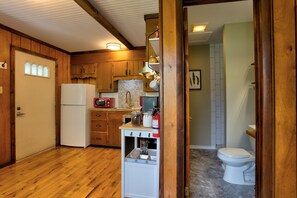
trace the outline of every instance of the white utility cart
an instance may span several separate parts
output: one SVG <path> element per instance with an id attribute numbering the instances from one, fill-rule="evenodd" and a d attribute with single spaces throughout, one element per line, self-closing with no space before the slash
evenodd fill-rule
<path id="1" fill-rule="evenodd" d="M 133 126 L 130 121 L 129 123 L 125 124 L 120 127 L 121 131 L 121 147 L 122 169 L 122 197 L 155 198 L 159 198 L 159 181 L 160 147 L 160 140 L 158 137 L 154 137 L 157 132 L 154 129 L 140 126 Z M 150 142 L 148 145 L 148 158 L 143 160 L 140 156 L 140 140 L 146 140 Z"/>

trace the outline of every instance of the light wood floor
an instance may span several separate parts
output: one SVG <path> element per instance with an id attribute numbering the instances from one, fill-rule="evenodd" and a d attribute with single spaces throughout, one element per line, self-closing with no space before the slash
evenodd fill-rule
<path id="1" fill-rule="evenodd" d="M 73 198 L 94 197 L 121 197 L 121 153 L 120 149 L 94 147 L 82 148 L 59 147 L 26 159 L 10 166 L 0 169 L 0 197 L 47 197 L 69 197 Z"/>

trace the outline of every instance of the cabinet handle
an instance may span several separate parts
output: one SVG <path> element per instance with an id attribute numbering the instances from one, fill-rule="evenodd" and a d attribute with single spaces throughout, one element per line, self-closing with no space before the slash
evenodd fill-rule
<path id="1" fill-rule="evenodd" d="M 100 113 L 99 116 L 97 113 L 96 117 L 101 117 Z"/>
<path id="2" fill-rule="evenodd" d="M 110 82 L 110 89 L 112 89 L 112 84 Z"/>
<path id="3" fill-rule="evenodd" d="M 141 137 L 141 131 L 139 134 L 139 137 Z"/>
<path id="4" fill-rule="evenodd" d="M 125 75 L 128 75 L 128 72 L 126 68 L 125 73 Z"/>
<path id="5" fill-rule="evenodd" d="M 132 133 L 131 131 L 130 136 L 133 136 L 133 132 Z"/>
<path id="6" fill-rule="evenodd" d="M 100 125 L 96 125 L 97 128 L 102 126 Z"/>
<path id="7" fill-rule="evenodd" d="M 129 70 L 129 75 L 131 75 L 131 70 Z"/>
<path id="8" fill-rule="evenodd" d="M 150 137 L 150 133 L 148 133 L 148 137 Z"/>

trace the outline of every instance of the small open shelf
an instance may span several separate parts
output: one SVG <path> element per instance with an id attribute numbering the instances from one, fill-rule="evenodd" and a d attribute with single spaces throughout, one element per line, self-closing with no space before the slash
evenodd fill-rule
<path id="1" fill-rule="evenodd" d="M 128 162 L 140 163 L 145 164 L 154 164 L 158 163 L 156 161 L 156 152 L 157 154 L 156 150 L 152 149 L 149 149 L 148 152 L 148 158 L 146 159 L 142 159 L 140 153 L 140 149 L 138 148 L 133 149 L 125 158 L 125 161 Z"/>
<path id="2" fill-rule="evenodd" d="M 149 41 L 151 45 L 157 56 L 159 56 L 159 38 L 150 38 Z"/>

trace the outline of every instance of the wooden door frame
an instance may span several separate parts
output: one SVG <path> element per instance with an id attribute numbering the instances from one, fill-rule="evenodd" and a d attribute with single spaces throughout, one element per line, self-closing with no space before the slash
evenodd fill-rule
<path id="1" fill-rule="evenodd" d="M 288 126 L 276 128 L 277 123 L 276 119 L 284 122 L 281 117 L 275 114 L 276 108 L 275 78 L 276 78 L 275 70 L 277 66 L 275 62 L 276 55 L 276 51 L 286 50 L 291 56 L 286 60 L 285 64 L 293 64 L 293 69 L 296 73 L 296 57 L 290 54 L 295 53 L 296 43 L 295 39 L 296 33 L 296 26 L 285 26 L 290 30 L 294 29 L 294 35 L 290 34 L 293 38 L 293 43 L 287 43 L 288 48 L 278 45 L 279 49 L 275 49 L 274 24 L 275 26 L 274 16 L 278 17 L 282 20 L 292 20 L 276 10 L 280 7 L 286 3 L 279 0 L 254 0 L 254 21 L 256 77 L 256 125 L 257 129 L 256 154 L 256 197 L 274 197 L 278 194 L 276 188 L 279 188 L 278 193 L 289 193 L 296 196 L 296 150 L 291 155 L 295 160 L 288 162 L 290 170 L 279 167 L 278 163 L 284 164 L 284 160 L 282 157 L 280 162 L 275 160 L 283 153 L 277 153 L 277 146 L 280 147 L 280 143 L 276 143 L 276 134 L 285 141 L 282 143 L 287 151 L 289 146 L 296 148 L 296 104 L 295 108 L 284 107 L 291 115 L 295 116 Z M 183 5 L 180 0 L 159 0 L 160 18 L 160 42 L 162 62 L 161 77 L 163 81 L 161 85 L 160 98 L 162 131 L 161 136 L 161 181 L 160 183 L 161 197 L 183 197 L 185 181 L 180 178 L 185 176 L 184 164 L 185 158 L 184 150 L 185 146 L 185 120 L 180 117 L 181 113 L 185 117 L 185 98 L 180 96 L 184 91 L 184 81 L 185 74 L 181 72 L 184 67 L 183 62 L 182 46 L 183 38 L 182 34 L 183 30 L 181 26 L 184 22 L 181 15 L 183 6 L 198 5 L 214 3 L 220 3 L 236 1 L 237 0 L 183 0 Z M 295 86 L 291 81 L 282 79 L 291 89 L 295 91 L 291 96 L 296 103 L 296 78 L 295 79 Z M 285 129 L 292 126 L 291 134 L 294 138 L 290 140 L 285 137 L 285 132 L 279 129 Z M 287 184 L 285 188 L 280 189 L 282 181 Z M 285 176 L 290 177 L 289 181 L 293 182 L 291 186 L 286 180 Z M 169 79 L 174 82 L 174 86 L 167 84 Z M 280 31 L 280 35 L 284 36 L 284 32 Z M 274 3 L 279 5 L 274 8 Z M 291 6 L 289 11 L 292 13 Z M 291 170 L 292 174 L 288 174 Z M 174 116 L 168 117 L 173 114 Z"/>
<path id="2" fill-rule="evenodd" d="M 59 130 L 57 130 L 57 114 L 59 113 L 57 110 L 58 106 L 57 91 L 58 76 L 57 63 L 57 59 L 29 50 L 19 47 L 15 46 L 11 46 L 11 56 L 10 61 L 11 65 L 10 70 L 10 101 L 11 106 L 10 110 L 11 120 L 10 126 L 11 124 L 11 163 L 15 163 L 16 161 L 16 155 L 15 134 L 15 53 L 16 51 L 20 51 L 28 54 L 40 57 L 55 61 L 55 125 L 56 145 L 59 145 L 59 139 L 60 133 L 59 135 Z"/>

